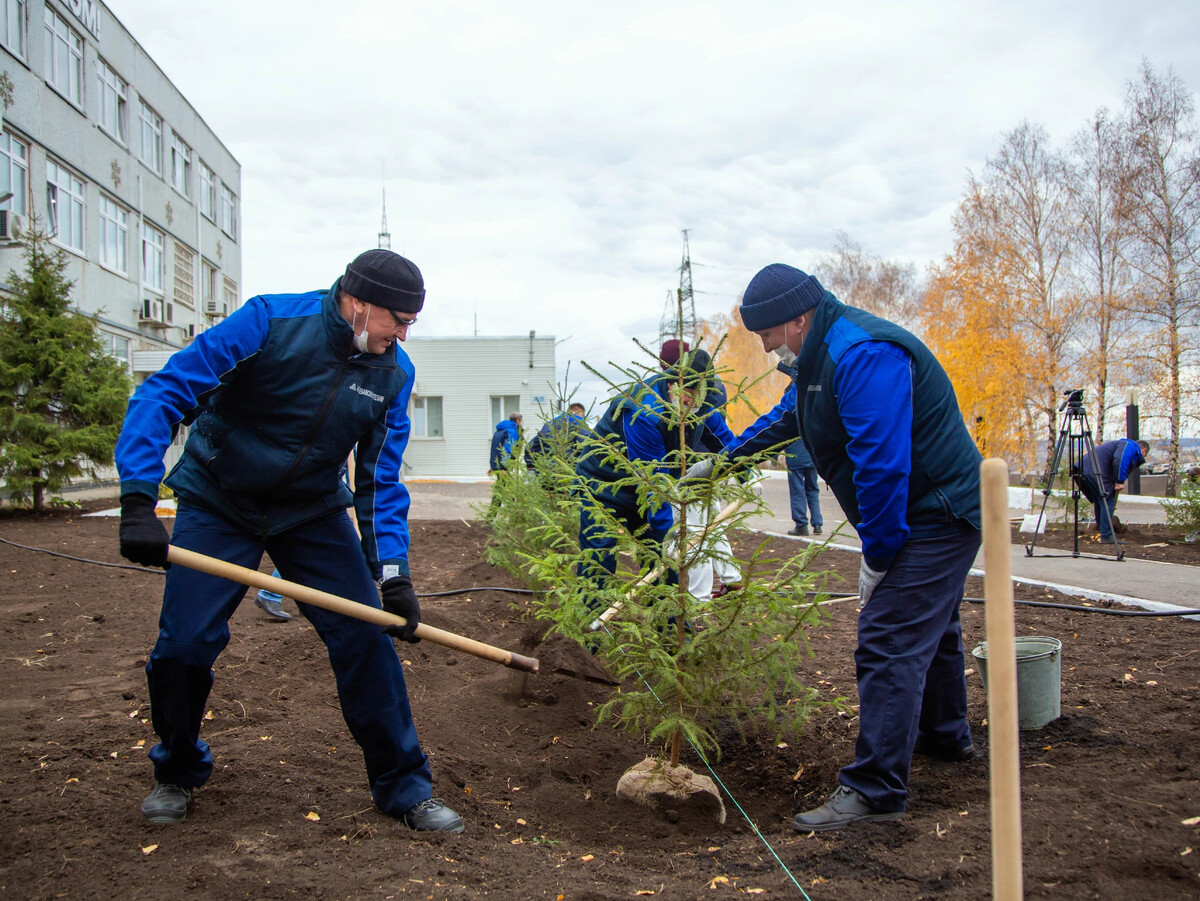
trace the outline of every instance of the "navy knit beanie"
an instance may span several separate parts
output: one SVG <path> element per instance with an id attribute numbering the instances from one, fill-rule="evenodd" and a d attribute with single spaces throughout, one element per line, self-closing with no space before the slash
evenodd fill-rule
<path id="1" fill-rule="evenodd" d="M 775 263 L 762 268 L 750 282 L 743 295 L 740 312 L 745 327 L 751 331 L 762 331 L 792 320 L 817 306 L 825 294 L 825 290 L 816 277 L 785 264 Z"/>
<path id="2" fill-rule="evenodd" d="M 361 254 L 350 263 L 340 281 L 340 287 L 342 291 L 366 303 L 392 310 L 414 314 L 421 311 L 425 297 L 423 278 L 417 266 L 400 255 L 386 249 L 372 249 Z"/>

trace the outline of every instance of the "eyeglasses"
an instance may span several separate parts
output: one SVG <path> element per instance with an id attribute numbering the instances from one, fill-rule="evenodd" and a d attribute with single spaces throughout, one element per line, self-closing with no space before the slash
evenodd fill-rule
<path id="1" fill-rule="evenodd" d="M 400 317 L 393 310 L 387 309 L 392 319 L 397 330 L 406 329 L 417 322 L 417 317 L 407 318 Z"/>

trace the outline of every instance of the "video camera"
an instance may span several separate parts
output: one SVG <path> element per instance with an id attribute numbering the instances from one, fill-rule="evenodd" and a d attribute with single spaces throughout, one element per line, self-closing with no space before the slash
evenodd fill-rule
<path id="1" fill-rule="evenodd" d="M 1073 410 L 1077 410 L 1083 408 L 1083 389 L 1067 389 L 1062 392 L 1065 399 L 1058 409 L 1060 412 L 1069 408 Z"/>

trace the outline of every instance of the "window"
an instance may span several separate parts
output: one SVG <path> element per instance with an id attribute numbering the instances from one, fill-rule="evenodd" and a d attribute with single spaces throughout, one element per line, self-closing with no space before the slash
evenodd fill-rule
<path id="1" fill-rule="evenodd" d="M 99 125 L 110 135 L 123 144 L 127 144 L 127 83 L 103 61 L 98 61 Z"/>
<path id="2" fill-rule="evenodd" d="M 189 189 L 191 170 L 191 150 L 173 130 L 171 134 L 170 159 L 168 177 L 173 188 L 184 196 L 189 197 Z"/>
<path id="3" fill-rule="evenodd" d="M 510 417 L 512 414 L 520 411 L 519 402 L 519 396 L 514 395 L 512 396 L 491 396 L 491 422 L 493 426 L 497 423 Z"/>
<path id="4" fill-rule="evenodd" d="M 139 118 L 140 138 L 139 152 L 140 158 L 154 173 L 162 174 L 162 130 L 163 126 L 162 119 L 144 101 L 140 100 Z"/>
<path id="5" fill-rule="evenodd" d="M 228 187 L 223 184 L 220 187 L 220 228 L 228 235 L 236 240 L 236 197 Z"/>
<path id="6" fill-rule="evenodd" d="M 142 229 L 142 282 L 145 287 L 159 294 L 163 294 L 164 276 L 163 269 L 165 236 L 162 232 L 147 223 L 143 222 Z"/>
<path id="7" fill-rule="evenodd" d="M 110 269 L 122 274 L 127 274 L 127 228 L 128 214 L 116 202 L 101 194 L 99 205 L 100 240 L 99 255 L 100 263 Z"/>
<path id="8" fill-rule="evenodd" d="M 12 197 L 0 204 L 0 209 L 8 209 L 23 214 L 27 213 L 28 155 L 28 146 L 9 134 L 0 134 L 0 195 L 12 193 Z"/>
<path id="9" fill-rule="evenodd" d="M 26 0 L 0 0 L 0 16 L 4 17 L 0 23 L 0 39 L 9 50 L 22 59 L 26 58 Z"/>
<path id="10" fill-rule="evenodd" d="M 50 233 L 59 244 L 82 253 L 84 248 L 84 206 L 83 183 L 70 172 L 49 159 L 47 165 L 47 215 Z"/>
<path id="11" fill-rule="evenodd" d="M 444 437 L 443 428 L 443 416 L 442 397 L 421 397 L 413 396 L 411 417 L 413 437 L 438 438 Z"/>
<path id="12" fill-rule="evenodd" d="M 199 199 L 200 211 L 208 219 L 215 222 L 216 216 L 216 179 L 212 170 L 207 167 L 203 161 L 199 159 L 198 164 L 200 184 Z"/>
<path id="13" fill-rule="evenodd" d="M 189 309 L 194 309 L 194 264 L 195 254 L 179 242 L 174 242 L 173 289 L 173 298 L 176 303 L 180 303 Z"/>
<path id="14" fill-rule="evenodd" d="M 204 303 L 206 312 L 215 312 L 217 272 L 217 268 L 206 261 L 201 262 L 201 298 Z"/>
<path id="15" fill-rule="evenodd" d="M 130 340 L 125 337 L 109 333 L 101 330 L 98 334 L 104 352 L 122 362 L 127 364 L 129 360 Z"/>
<path id="16" fill-rule="evenodd" d="M 46 75 L 47 82 L 76 105 L 82 105 L 83 43 L 81 37 L 48 6 L 44 10 Z"/>
<path id="17" fill-rule="evenodd" d="M 235 310 L 237 306 L 237 284 L 227 277 L 223 277 L 222 296 L 223 305 L 222 314 L 227 315 Z"/>

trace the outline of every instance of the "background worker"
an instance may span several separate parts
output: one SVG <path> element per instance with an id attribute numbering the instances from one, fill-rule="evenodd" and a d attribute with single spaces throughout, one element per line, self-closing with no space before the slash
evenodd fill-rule
<path id="1" fill-rule="evenodd" d="M 541 456 L 546 454 L 562 453 L 569 464 L 574 466 L 578 459 L 582 442 L 587 430 L 584 405 L 580 403 L 574 402 L 569 404 L 566 412 L 545 422 L 540 430 L 527 444 L 525 455 L 526 465 L 530 471 L 536 471 Z"/>
<path id="2" fill-rule="evenodd" d="M 462 819 L 432 795 L 432 778 L 413 723 L 402 669 L 389 634 L 413 642 L 421 611 L 409 574 L 408 494 L 399 476 L 410 427 L 407 410 L 415 373 L 400 345 L 425 301 L 424 281 L 415 264 L 387 250 L 370 250 L 357 257 L 328 291 L 257 296 L 169 359 L 131 398 L 115 455 L 121 478 L 120 553 L 143 566 L 167 566 L 168 535 L 153 511 L 164 469 L 163 456 L 181 422 L 195 420 L 182 456 L 167 479 L 179 502 L 172 540 L 177 546 L 255 569 L 266 550 L 284 578 L 376 608 L 382 608 L 407 619 L 405 628 L 382 631 L 374 625 L 302 603 L 298 606 L 327 645 L 346 724 L 362 749 L 374 805 L 414 829 L 461 832 Z M 213 768 L 212 753 L 198 735 L 213 679 L 212 665 L 229 640 L 228 621 L 245 594 L 245 586 L 179 565 L 167 569 L 159 637 L 146 667 L 154 728 L 161 741 L 149 752 L 157 782 L 141 809 L 152 823 L 183 821 L 194 789 L 204 785 Z M 357 491 L 352 495 L 339 473 L 353 448 L 357 448 Z M 345 509 L 353 502 L 362 534 L 361 542 Z"/>
<path id="3" fill-rule="evenodd" d="M 742 321 L 783 363 L 795 366 L 796 411 L 735 439 L 728 452 L 729 460 L 741 460 L 803 437 L 819 473 L 830 485 L 862 543 L 858 645 L 855 655 L 860 716 L 854 762 L 841 769 L 838 788 L 823 805 L 795 815 L 792 827 L 801 832 L 834 830 L 859 820 L 890 820 L 903 815 L 913 748 L 960 761 L 976 756 L 969 728 L 959 607 L 965 579 L 980 544 L 979 455 L 964 425 L 950 381 L 934 356 L 917 338 L 895 324 L 839 302 L 816 278 L 785 264 L 771 264 L 756 274 L 745 290 L 740 309 Z M 711 476 L 713 469 L 697 465 L 692 477 Z"/>
<path id="4" fill-rule="evenodd" d="M 685 355 L 678 363 L 633 385 L 629 391 L 614 397 L 594 429 L 595 437 L 608 443 L 626 459 L 653 462 L 662 474 L 679 475 L 680 431 L 671 406 L 678 404 L 693 410 L 704 404 L 711 361 L 707 352 L 700 350 Z M 618 483 L 629 477 L 631 469 L 598 453 L 585 453 L 576 469 L 583 486 L 580 519 L 580 547 L 592 557 L 579 571 L 601 585 L 616 571 L 616 537 L 606 533 L 601 523 L 608 517 L 616 518 L 632 535 L 641 532 L 644 539 L 660 546 L 674 520 L 671 507 L 665 499 L 640 511 L 636 488 Z M 718 410 L 708 408 L 697 423 L 685 429 L 684 442 L 689 448 L 705 441 L 720 449 L 733 437 Z M 674 571 L 667 578 L 676 579 Z"/>
<path id="5" fill-rule="evenodd" d="M 1112 540 L 1114 530 L 1121 531 L 1121 524 L 1115 515 L 1118 493 L 1123 489 L 1130 474 L 1144 463 L 1149 450 L 1149 442 L 1125 438 L 1104 442 L 1085 455 L 1081 465 L 1083 478 L 1075 477 L 1076 482 L 1087 499 L 1093 504 L 1095 520 L 1102 540 Z"/>
<path id="6" fill-rule="evenodd" d="M 517 412 L 511 414 L 508 418 L 498 422 L 491 442 L 488 475 L 495 475 L 496 481 L 494 485 L 490 507 L 493 512 L 501 506 L 502 484 L 508 473 L 507 471 L 521 436 L 523 417 L 521 413 Z"/>
<path id="7" fill-rule="evenodd" d="M 822 535 L 823 521 L 820 509 L 818 473 L 802 438 L 798 439 L 786 447 L 784 454 L 787 472 L 791 515 L 795 526 L 787 534 L 795 536 L 806 536 L 810 534 L 809 523 L 813 535 Z"/>

